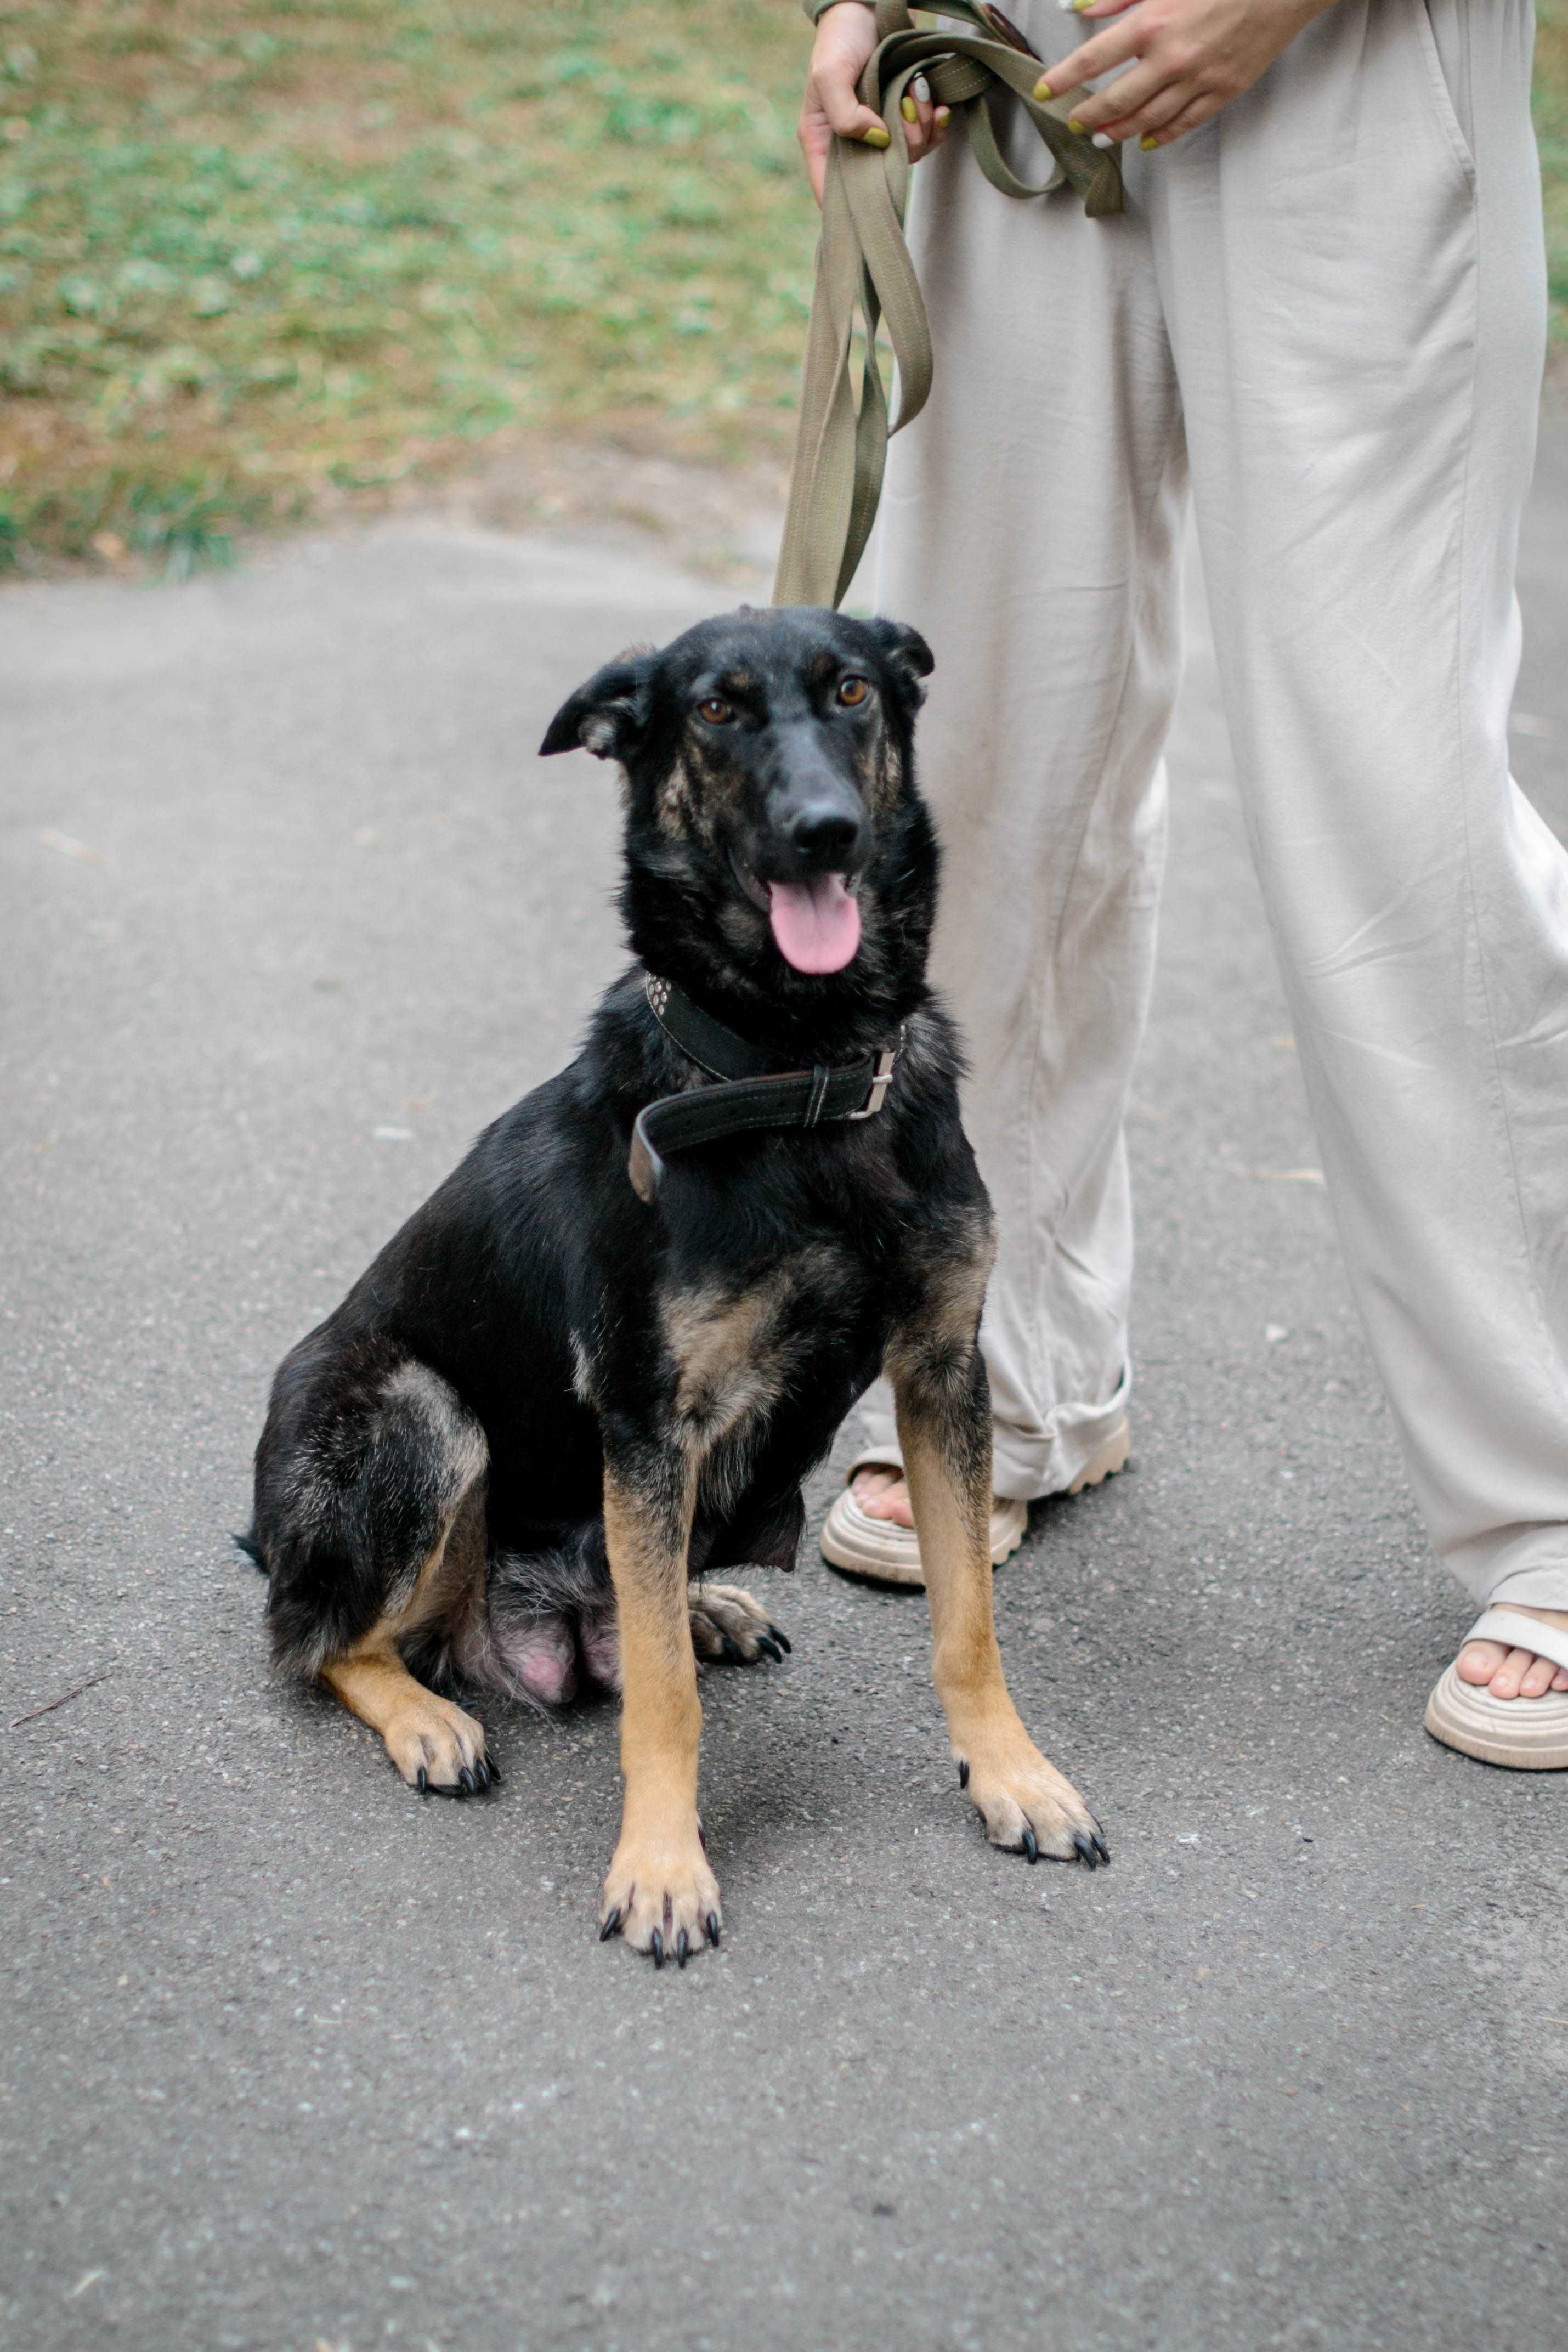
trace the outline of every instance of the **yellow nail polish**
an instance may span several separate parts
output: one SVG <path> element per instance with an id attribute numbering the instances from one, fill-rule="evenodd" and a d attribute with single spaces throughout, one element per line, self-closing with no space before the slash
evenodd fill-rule
<path id="1" fill-rule="evenodd" d="M 951 115 L 951 108 L 943 104 L 936 110 L 934 121 L 939 126 L 944 126 L 949 121 Z"/>
<path id="2" fill-rule="evenodd" d="M 1048 100 L 1053 96 L 1048 76 L 1042 76 L 1037 82 L 1032 94 L 1035 100 L 1042 102 Z"/>
<path id="3" fill-rule="evenodd" d="M 1081 134 L 1085 133 L 1086 126 L 1076 117 L 1069 117 L 1067 127 L 1071 131 Z"/>
<path id="4" fill-rule="evenodd" d="M 879 124 L 866 130 L 862 135 L 862 142 L 875 149 L 886 149 L 890 144 L 890 135 L 884 125 Z"/>
<path id="5" fill-rule="evenodd" d="M 906 95 L 900 100 L 900 111 L 904 121 L 912 124 L 918 121 L 918 110 L 913 99 Z"/>
<path id="6" fill-rule="evenodd" d="M 1141 152 L 1147 152 L 1155 149 L 1159 142 L 1154 135 L 1148 134 L 1140 139 L 1139 144 Z"/>

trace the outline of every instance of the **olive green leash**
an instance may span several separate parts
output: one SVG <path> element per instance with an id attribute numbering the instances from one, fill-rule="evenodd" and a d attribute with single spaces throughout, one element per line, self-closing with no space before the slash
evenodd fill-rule
<path id="1" fill-rule="evenodd" d="M 882 115 L 889 135 L 884 148 L 838 136 L 830 147 L 789 504 L 773 596 L 775 605 L 839 605 L 864 551 L 879 503 L 888 438 L 920 414 L 932 386 L 930 325 L 903 232 L 910 170 L 900 106 L 911 80 L 924 75 L 935 104 L 949 107 L 987 180 L 1007 196 L 1029 199 L 1071 184 L 1092 218 L 1123 210 L 1123 185 L 1117 155 L 1067 127 L 1076 89 L 1041 101 L 1032 96 L 1043 62 L 991 29 L 1002 18 L 981 0 L 941 0 L 941 15 L 978 29 L 916 27 L 903 0 L 874 0 L 879 42 L 858 85 L 861 101 Z M 1051 156 L 1052 172 L 1038 187 L 1018 177 L 1000 152 L 989 110 L 989 95 L 1010 90 Z M 875 352 L 878 325 L 884 323 L 898 371 L 899 413 L 892 424 Z M 858 400 L 852 368 L 856 310 L 863 326 L 863 365 Z M 805 0 L 809 16 L 820 13 L 818 0 Z"/>

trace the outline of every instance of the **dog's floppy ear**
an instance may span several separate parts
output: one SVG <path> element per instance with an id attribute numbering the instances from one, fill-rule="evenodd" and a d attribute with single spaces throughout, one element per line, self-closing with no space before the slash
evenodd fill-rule
<path id="1" fill-rule="evenodd" d="M 923 681 L 935 668 L 934 657 L 924 637 L 910 625 L 878 615 L 864 624 L 898 683 L 907 709 L 918 709 L 925 698 Z"/>
<path id="2" fill-rule="evenodd" d="M 601 759 L 617 759 L 623 763 L 634 753 L 648 719 L 651 699 L 649 687 L 655 654 L 648 651 L 622 656 L 605 666 L 565 702 L 551 721 L 539 748 L 543 757 L 581 746 Z"/>

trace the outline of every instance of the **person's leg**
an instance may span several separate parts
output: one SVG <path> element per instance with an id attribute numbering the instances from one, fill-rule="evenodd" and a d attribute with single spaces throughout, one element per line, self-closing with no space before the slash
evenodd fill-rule
<path id="1" fill-rule="evenodd" d="M 1179 412 L 1142 217 L 1090 222 L 1069 190 L 1024 203 L 997 194 L 956 138 L 915 173 L 910 237 L 935 335 L 935 388 L 926 412 L 891 447 L 877 579 L 877 607 L 921 628 L 937 664 L 919 732 L 921 780 L 938 823 L 945 863 L 934 974 L 959 1019 L 971 1067 L 964 1116 L 998 1216 L 1000 1248 L 981 1334 L 994 1399 L 996 1491 L 1019 1501 L 1071 1486 L 1125 1422 L 1132 1240 L 1122 1112 L 1150 989 L 1165 827 L 1165 781 L 1159 757 L 1180 666 L 1174 553 L 1186 487 Z M 862 1406 L 869 1443 L 888 1464 L 899 1463 L 891 1395 L 881 1381 Z M 1076 37 L 1049 0 L 1030 0 L 1016 13 L 1049 58 Z M 1030 134 L 1010 150 L 1019 171 L 1043 178 L 1044 152 Z M 906 1497 L 885 1478 L 874 1507 L 908 1522 Z"/>
<path id="2" fill-rule="evenodd" d="M 1477 1601 L 1568 1611 L 1568 856 L 1509 778 L 1505 733 L 1520 635 L 1513 584 L 1518 524 L 1531 467 L 1544 311 L 1539 184 L 1528 109 L 1531 24 L 1523 1 L 1347 0 L 1312 24 L 1261 81 L 1198 132 L 1132 166 L 1145 189 L 1190 444 L 1195 499 L 1222 681 L 1250 835 L 1295 1019 L 1301 1060 L 1353 1286 L 1436 1550 Z M 1490 1649 L 1466 1663 L 1501 1696 L 1546 1689 L 1556 1670 Z"/>

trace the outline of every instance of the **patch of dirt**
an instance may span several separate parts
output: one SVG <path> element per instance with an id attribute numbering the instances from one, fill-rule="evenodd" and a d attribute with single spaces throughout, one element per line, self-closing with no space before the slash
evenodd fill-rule
<path id="1" fill-rule="evenodd" d="M 766 589 L 771 581 L 788 488 L 789 465 L 774 454 L 727 465 L 706 463 L 674 453 L 649 436 L 630 431 L 613 437 L 573 439 L 542 436 L 493 453 L 480 467 L 433 487 L 411 485 L 390 501 L 396 510 L 433 513 L 455 524 L 511 531 L 588 530 L 736 589 Z"/>

